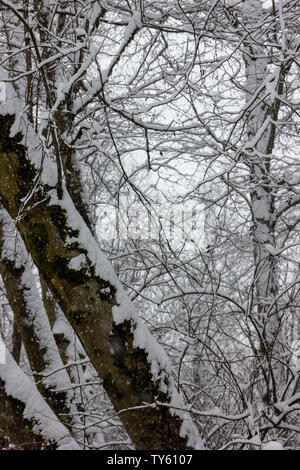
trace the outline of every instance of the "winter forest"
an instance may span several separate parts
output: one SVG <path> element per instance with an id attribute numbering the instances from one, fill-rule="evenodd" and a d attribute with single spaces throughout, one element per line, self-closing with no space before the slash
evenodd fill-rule
<path id="1" fill-rule="evenodd" d="M 300 450 L 300 291 L 300 0 L 0 0 L 0 450 L 233 450 Z"/>

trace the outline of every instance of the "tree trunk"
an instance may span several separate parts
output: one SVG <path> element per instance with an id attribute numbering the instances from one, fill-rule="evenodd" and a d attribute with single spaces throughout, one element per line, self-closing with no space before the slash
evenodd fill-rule
<path id="1" fill-rule="evenodd" d="M 276 402 L 277 398 L 277 388 L 282 378 L 282 369 L 280 365 L 280 358 L 283 351 L 280 338 L 281 332 L 281 318 L 282 312 L 278 311 L 276 297 L 278 288 L 277 281 L 274 200 L 272 181 L 272 155 L 275 140 L 276 124 L 279 108 L 279 99 L 273 97 L 282 95 L 283 77 L 281 68 L 276 71 L 273 76 L 267 72 L 268 60 L 257 24 L 263 14 L 261 0 L 249 0 L 243 4 L 242 8 L 248 30 L 254 32 L 244 42 L 244 57 L 246 81 L 246 94 L 247 108 L 246 119 L 248 135 L 248 141 L 244 146 L 249 169 L 249 177 L 251 189 L 253 252 L 255 270 L 254 275 L 254 282 L 256 294 L 256 311 L 251 312 L 253 322 L 258 333 L 259 347 L 259 366 L 264 373 L 265 390 L 264 401 L 269 404 Z M 255 35 L 260 35 L 256 42 Z"/>
<path id="2" fill-rule="evenodd" d="M 71 384 L 66 371 L 62 370 L 63 364 L 59 355 L 51 330 L 50 326 L 31 268 L 31 261 L 27 253 L 22 240 L 11 235 L 12 220 L 0 207 L 0 271 L 6 291 L 7 297 L 14 314 L 14 320 L 23 343 L 33 376 L 38 389 L 56 415 L 62 415 L 62 420 L 72 425 L 72 393 L 61 391 L 65 388 L 69 389 Z M 56 369 L 59 372 L 53 373 Z M 57 387 L 60 391 L 56 391 Z"/>
<path id="3" fill-rule="evenodd" d="M 100 251 L 97 243 L 77 211 L 65 187 L 63 200 L 59 200 L 55 187 L 50 184 L 49 175 L 51 160 L 45 160 L 38 190 L 31 196 L 21 214 L 22 200 L 28 195 L 38 172 L 37 168 L 42 162 L 35 153 L 33 157 L 26 156 L 28 149 L 20 143 L 21 133 L 11 136 L 10 132 L 14 121 L 14 115 L 2 115 L 0 119 L 1 134 L 0 147 L 0 195 L 5 206 L 14 220 L 34 261 L 57 299 L 64 313 L 78 335 L 116 410 L 120 412 L 120 418 L 136 449 L 175 449 L 179 450 L 201 447 L 200 439 L 189 415 L 171 409 L 168 405 L 183 406 L 174 384 L 169 363 L 164 352 L 137 317 L 111 266 Z"/>
<path id="4" fill-rule="evenodd" d="M 6 365 L 0 365 L 0 449 L 33 450 L 56 449 L 59 445 L 63 445 L 70 449 L 79 449 L 69 434 L 67 430 L 58 420 L 37 390 L 34 384 L 24 373 L 18 366 L 8 351 L 6 352 Z"/>
<path id="5" fill-rule="evenodd" d="M 12 343 L 12 355 L 17 364 L 21 363 L 20 362 L 20 359 L 22 343 L 21 337 L 19 333 L 17 323 L 14 318 L 13 326 Z"/>

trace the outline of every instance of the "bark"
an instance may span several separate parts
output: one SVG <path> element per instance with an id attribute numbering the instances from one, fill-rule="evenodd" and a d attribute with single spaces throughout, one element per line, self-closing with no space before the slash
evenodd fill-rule
<path id="1" fill-rule="evenodd" d="M 0 449 L 7 449 L 11 448 L 15 450 L 40 450 L 44 447 L 49 448 L 49 444 L 45 442 L 41 435 L 37 434 L 33 431 L 33 423 L 25 418 L 24 417 L 22 412 L 24 409 L 24 405 L 21 400 L 16 400 L 5 392 L 5 384 L 0 378 Z M 52 448 L 56 448 L 54 444 Z"/>
<path id="2" fill-rule="evenodd" d="M 48 286 L 42 275 L 40 273 L 40 278 L 42 293 L 43 304 L 48 317 L 50 324 L 52 332 L 56 323 L 63 318 L 59 318 L 58 307 L 56 301 L 48 287 Z M 65 327 L 63 330 L 53 332 L 54 338 L 60 354 L 63 364 L 67 364 L 70 360 L 68 349 L 70 345 L 71 341 L 70 337 L 66 333 Z M 71 377 L 69 373 L 70 381 L 75 381 Z M 68 367 L 68 374 L 70 370 Z"/>
<path id="3" fill-rule="evenodd" d="M 268 71 L 268 61 L 260 31 L 256 26 L 263 14 L 261 0 L 250 0 L 244 3 L 242 10 L 247 27 L 252 33 L 244 42 L 245 50 L 244 57 L 246 81 L 247 121 L 248 141 L 245 145 L 249 169 L 249 176 L 251 188 L 253 252 L 255 271 L 256 311 L 252 311 L 252 320 L 255 326 L 259 341 L 258 360 L 264 376 L 265 390 L 264 401 L 269 404 L 276 402 L 277 398 L 277 389 L 282 379 L 283 370 L 280 364 L 280 359 L 283 353 L 281 335 L 282 312 L 278 311 L 276 297 L 278 289 L 277 276 L 276 242 L 275 225 L 275 196 L 272 181 L 272 154 L 274 147 L 276 128 L 276 121 L 278 117 L 279 100 L 273 96 L 282 94 L 284 75 L 284 69 L 279 67 L 272 78 Z"/>
<path id="4" fill-rule="evenodd" d="M 12 355 L 14 359 L 17 363 L 18 365 L 20 362 L 20 358 L 22 343 L 21 337 L 19 333 L 17 323 L 15 319 L 14 318 L 13 326 L 12 345 Z"/>
<path id="5" fill-rule="evenodd" d="M 65 79 L 62 67 L 58 66 L 54 68 L 50 66 L 46 70 L 47 78 L 51 86 L 51 93 L 47 98 L 47 106 L 50 111 L 53 107 L 58 98 L 60 101 L 53 113 L 53 117 L 55 125 L 55 130 L 51 129 L 55 134 L 56 143 L 55 148 L 56 159 L 59 164 L 59 186 L 62 182 L 63 174 L 65 179 L 67 188 L 75 205 L 76 208 L 90 229 L 92 230 L 87 204 L 84 199 L 84 188 L 82 181 L 81 174 L 76 154 L 70 142 L 74 144 L 78 137 L 78 134 L 75 140 L 73 136 L 74 130 L 74 114 L 73 116 L 74 86 L 65 94 L 63 99 L 57 96 L 56 89 L 56 84 Z M 51 11 L 47 2 L 35 2 L 35 10 L 39 19 L 39 29 L 40 41 L 51 44 L 51 38 L 48 37 L 49 33 L 48 26 L 52 16 Z M 56 35 L 59 38 L 66 25 L 66 15 L 62 14 L 67 5 L 61 4 L 61 12 L 58 16 Z M 74 54 L 74 59 L 72 76 L 78 71 L 83 60 L 83 51 L 81 50 L 79 56 L 79 61 Z M 50 58 L 53 53 L 52 48 L 45 48 L 44 53 L 44 58 Z M 39 9 L 40 3 L 43 3 L 43 8 Z M 62 48 L 62 43 L 58 45 Z M 87 23 L 86 28 L 89 28 Z"/>
<path id="6" fill-rule="evenodd" d="M 31 261 L 26 252 L 22 240 L 14 239 L 8 228 L 12 226 L 10 219 L 2 208 L 0 212 L 0 271 L 6 291 L 7 297 L 14 314 L 14 323 L 23 342 L 27 357 L 38 389 L 56 415 L 61 417 L 67 424 L 73 424 L 71 400 L 71 392 L 65 392 L 61 389 L 70 387 L 70 382 L 65 371 L 61 370 L 53 374 L 56 369 L 62 369 L 63 365 L 60 359 L 49 324 L 31 269 Z M 11 251 L 10 241 L 13 241 L 14 251 Z M 60 388 L 58 393 L 55 388 Z"/>
<path id="7" fill-rule="evenodd" d="M 58 420 L 41 396 L 37 390 L 34 384 L 23 372 L 16 363 L 7 350 L 7 363 L 4 365 L 0 365 L 0 449 L 29 450 L 48 450 L 55 449 L 61 444 L 70 448 L 78 448 L 66 429 Z"/>
<path id="8" fill-rule="evenodd" d="M 84 373 L 82 365 L 78 364 L 70 366 L 70 362 L 87 359 L 86 355 L 73 329 L 62 312 L 42 275 L 40 273 L 40 280 L 42 292 L 42 296 L 44 307 L 48 317 L 56 344 L 61 358 L 64 365 L 68 365 L 66 371 L 69 377 L 71 384 L 81 383 L 85 382 Z M 88 426 L 89 422 L 87 417 L 88 411 L 85 407 L 84 395 L 81 387 L 74 388 L 74 397 L 73 402 L 76 407 L 77 415 L 81 417 L 81 424 L 83 428 L 83 434 L 80 438 L 82 442 L 94 445 L 96 441 L 104 442 L 104 438 L 98 429 L 96 434 L 92 426 Z M 93 385 L 93 391 L 97 394 L 99 390 Z M 80 412 L 83 412 L 82 417 Z M 87 424 L 87 429 L 84 428 Z"/>
<path id="9" fill-rule="evenodd" d="M 15 222 L 33 259 L 58 301 L 61 308 L 77 334 L 99 376 L 103 381 L 103 385 L 117 411 L 121 411 L 120 418 L 136 449 L 174 449 L 181 450 L 201 445 L 190 417 L 171 411 L 169 407 L 161 405 L 149 407 L 157 402 L 182 406 L 176 393 L 168 362 L 164 353 L 135 315 L 133 307 L 129 302 L 108 262 L 100 251 L 98 245 L 87 226 L 76 210 L 65 188 L 63 201 L 58 200 L 56 188 L 41 181 L 38 189 L 31 195 L 30 206 L 20 214 L 21 200 L 28 195 L 32 183 L 38 172 L 27 155 L 25 146 L 20 144 L 21 133 L 10 137 L 10 131 L 14 121 L 14 115 L 3 115 L 0 119 L 1 136 L 0 145 L 0 193 L 3 203 Z M 191 432 L 186 431 L 188 424 Z M 51 164 L 46 161 L 44 165 Z"/>
<path id="10" fill-rule="evenodd" d="M 56 344 L 63 363 L 65 365 L 78 359 L 82 360 L 87 358 L 84 350 L 80 344 L 78 339 L 74 331 L 61 310 L 42 275 L 40 273 L 40 279 L 42 291 L 42 296 L 43 302 L 51 327 Z M 67 372 L 69 376 L 71 383 L 81 382 L 79 375 L 83 376 L 83 371 L 81 365 L 67 366 Z M 83 404 L 81 401 L 80 405 L 83 409 Z"/>

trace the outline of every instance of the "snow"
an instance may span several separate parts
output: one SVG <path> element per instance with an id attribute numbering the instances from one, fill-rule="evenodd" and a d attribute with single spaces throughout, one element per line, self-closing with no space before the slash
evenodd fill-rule
<path id="1" fill-rule="evenodd" d="M 262 445 L 261 450 L 284 450 L 284 449 L 281 443 L 277 441 L 270 441 Z"/>
<path id="2" fill-rule="evenodd" d="M 16 231 L 15 226 L 12 220 L 4 209 L 0 209 L 0 223 L 2 227 L 3 235 L 4 240 L 2 248 L 2 258 L 12 260 L 16 268 L 18 269 L 23 266 L 26 261 L 27 257 L 24 252 L 20 250 L 20 238 L 16 239 Z M 18 255 L 16 256 L 17 251 L 18 251 Z"/>
<path id="3" fill-rule="evenodd" d="M 75 33 L 76 33 L 76 37 L 82 37 L 86 36 L 86 31 L 82 28 L 76 28 Z"/>
<path id="4" fill-rule="evenodd" d="M 269 116 L 259 128 L 254 137 L 248 140 L 246 144 L 244 146 L 245 150 L 247 150 L 254 149 L 256 145 L 260 142 L 263 136 L 269 127 L 271 120 L 271 119 Z"/>
<path id="5" fill-rule="evenodd" d="M 33 276 L 28 261 L 25 266 L 25 270 L 22 276 L 22 281 L 24 288 L 24 296 L 26 300 L 27 308 L 30 313 L 28 317 L 28 322 L 32 323 L 36 334 L 39 339 L 39 347 L 44 350 L 44 359 L 47 365 L 47 367 L 43 370 L 44 382 L 48 387 L 55 388 L 68 388 L 70 382 L 65 368 L 54 373 L 57 369 L 61 369 L 63 365 L 55 343 L 48 318 L 41 298 L 36 285 L 33 282 Z M 68 396 L 69 400 L 71 400 L 71 396 Z"/>
<path id="6" fill-rule="evenodd" d="M 86 258 L 84 254 L 81 254 L 76 257 L 71 259 L 68 265 L 68 267 L 72 270 L 79 270 L 86 266 L 87 266 L 87 262 Z"/>
<path id="7" fill-rule="evenodd" d="M 70 443 L 60 445 L 56 450 L 81 450 L 77 443 L 74 441 L 72 442 L 68 442 Z"/>
<path id="8" fill-rule="evenodd" d="M 203 449 L 203 444 L 193 423 L 188 413 L 179 409 L 184 407 L 182 399 L 178 393 L 172 378 L 172 369 L 164 350 L 150 334 L 138 316 L 133 305 L 126 294 L 106 256 L 101 252 L 97 242 L 77 211 L 67 191 L 65 189 L 63 199 L 59 200 L 56 195 L 52 194 L 50 204 L 59 205 L 66 211 L 69 225 L 75 230 L 79 230 L 79 236 L 75 239 L 87 253 L 88 260 L 94 268 L 96 275 L 107 281 L 116 288 L 116 298 L 118 305 L 113 308 L 113 319 L 115 323 L 121 323 L 129 319 L 136 326 L 134 332 L 134 345 L 145 350 L 149 361 L 154 380 L 160 379 L 160 387 L 163 392 L 169 391 L 170 399 L 170 404 L 175 407 L 171 412 L 182 419 L 181 436 L 188 438 L 188 445 L 196 449 Z M 33 151 L 32 145 L 36 146 L 37 138 L 22 116 L 22 107 L 17 99 L 12 99 L 7 107 L 0 104 L 0 113 L 7 113 L 9 108 L 11 114 L 16 114 L 16 120 L 11 135 L 21 131 L 23 135 L 23 142 L 29 149 L 30 162 L 37 168 L 41 167 L 41 152 Z M 56 177 L 56 170 L 53 163 L 46 155 L 41 176 L 42 183 L 53 184 Z M 69 261 L 75 270 L 83 261 L 83 257 Z M 166 385 L 164 378 L 168 376 L 169 386 Z M 37 313 L 37 305 L 33 304 L 34 309 Z"/>
<path id="9" fill-rule="evenodd" d="M 23 272 L 20 281 L 20 286 L 18 286 L 24 297 L 24 305 L 26 309 L 26 322 L 34 332 L 34 336 L 38 339 L 40 351 L 43 351 L 43 360 L 44 368 L 38 372 L 43 376 L 43 383 L 49 390 L 64 390 L 66 395 L 66 403 L 71 411 L 71 413 L 77 411 L 73 403 L 74 393 L 72 389 L 69 376 L 63 364 L 55 342 L 47 314 L 45 310 L 37 284 L 32 271 L 32 261 L 27 253 L 23 242 L 19 237 L 11 236 L 9 232 L 6 228 L 13 225 L 11 220 L 6 212 L 2 209 L 0 216 L 4 228 L 2 257 L 13 262 L 18 267 L 23 266 Z M 74 413 L 73 424 L 81 424 Z"/>
<path id="10" fill-rule="evenodd" d="M 130 39 L 136 29 L 142 26 L 141 13 L 140 11 L 133 11 L 132 15 L 129 20 L 126 29 L 125 29 L 123 38 L 125 43 L 127 43 Z"/>
<path id="11" fill-rule="evenodd" d="M 40 433 L 46 441 L 54 440 L 66 448 L 79 449 L 78 445 L 70 435 L 68 431 L 57 418 L 40 394 L 33 383 L 24 373 L 16 363 L 9 352 L 10 351 L 6 351 L 6 356 L 7 360 L 5 365 L 0 365 L 0 377 L 5 384 L 5 390 L 7 394 L 24 403 L 25 407 L 23 413 L 24 418 L 35 421 L 33 428 L 34 432 Z"/>
<path id="12" fill-rule="evenodd" d="M 102 12 L 102 8 L 101 8 L 100 4 L 95 2 L 93 6 L 92 7 L 91 11 L 89 15 L 89 18 L 90 24 L 94 25 L 95 22 L 101 13 Z"/>
<path id="13" fill-rule="evenodd" d="M 275 256 L 277 255 L 277 251 L 275 247 L 272 245 L 268 243 L 264 245 L 266 249 L 270 254 L 270 255 Z"/>
<path id="14" fill-rule="evenodd" d="M 42 156 L 40 140 L 32 128 L 28 123 L 24 103 L 17 97 L 14 89 L 10 83 L 6 83 L 6 102 L 0 104 L 0 115 L 5 115 L 7 114 L 16 116 L 10 131 L 10 137 L 14 137 L 18 132 L 22 132 L 23 138 L 20 143 L 27 147 L 31 162 L 37 170 L 38 169 L 42 168 L 40 177 L 42 182 L 53 187 L 57 184 L 57 171 L 55 162 L 50 158 L 46 156 L 45 161 L 46 164 L 42 164 Z M 5 71 L 0 66 L 0 74 L 3 79 L 7 76 Z M 31 192 L 26 200 L 22 203 L 28 202 Z"/>
<path id="15" fill-rule="evenodd" d="M 277 93 L 276 93 L 278 82 L 279 76 L 278 71 L 279 73 L 279 69 L 278 68 L 277 73 L 271 73 L 267 75 L 266 80 L 266 91 L 269 93 L 271 102 L 273 102 L 277 97 Z"/>
<path id="16" fill-rule="evenodd" d="M 263 221 L 268 221 L 269 219 L 268 204 L 268 200 L 267 202 L 266 198 L 261 198 L 263 199 L 255 200 L 253 202 L 253 211 L 255 215 L 256 219 L 265 220 Z"/>
<path id="17" fill-rule="evenodd" d="M 44 350 L 44 359 L 47 365 L 43 372 L 45 376 L 50 375 L 45 379 L 45 383 L 50 387 L 59 388 L 68 387 L 69 383 L 69 379 L 65 370 L 52 374 L 53 370 L 61 369 L 63 365 L 55 343 L 48 318 L 38 289 L 32 271 L 32 261 L 27 252 L 24 244 L 22 240 L 19 236 L 16 237 L 15 231 L 11 232 L 14 228 L 14 224 L 5 210 L 0 210 L 0 219 L 3 226 L 3 237 L 2 258 L 13 262 L 17 268 L 24 267 L 24 271 L 21 277 L 21 284 L 28 314 L 27 320 L 28 324 L 31 324 L 39 341 L 39 347 Z M 8 230 L 10 226 L 12 230 Z"/>
<path id="18" fill-rule="evenodd" d="M 1 334 L 0 337 L 0 365 L 6 363 L 6 348 L 4 343 L 1 338 Z"/>
<path id="19" fill-rule="evenodd" d="M 184 408 L 184 404 L 181 397 L 178 393 L 172 375 L 172 368 L 168 358 L 164 350 L 150 333 L 138 315 L 133 305 L 123 287 L 117 277 L 110 263 L 106 257 L 101 251 L 96 240 L 75 208 L 73 202 L 66 190 L 62 200 L 58 200 L 56 196 L 52 195 L 50 204 L 59 205 L 66 211 L 68 223 L 74 230 L 78 230 L 79 234 L 76 240 L 83 249 L 87 251 L 87 258 L 95 270 L 95 275 L 107 281 L 116 288 L 116 300 L 118 305 L 113 307 L 113 321 L 117 324 L 123 323 L 126 320 L 130 320 L 135 327 L 134 332 L 134 346 L 139 348 L 145 350 L 151 368 L 151 372 L 154 380 L 160 380 L 160 388 L 162 392 L 168 392 L 170 396 L 170 404 L 177 408 L 171 411 L 174 415 L 179 416 L 182 420 L 181 437 L 188 437 L 188 444 L 195 449 L 203 449 L 203 445 L 200 439 L 197 431 L 189 415 L 186 411 L 182 411 L 178 408 Z M 164 380 L 168 376 L 169 385 L 167 386 Z"/>

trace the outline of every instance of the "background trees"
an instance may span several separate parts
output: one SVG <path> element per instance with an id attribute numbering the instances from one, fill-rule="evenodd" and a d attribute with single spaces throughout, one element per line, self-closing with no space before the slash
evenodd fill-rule
<path id="1" fill-rule="evenodd" d="M 209 448 L 259 448 L 262 442 L 275 439 L 292 448 L 299 446 L 299 367 L 296 342 L 299 337 L 299 178 L 298 174 L 299 88 L 299 6 L 297 1 L 262 2 L 258 0 L 203 2 L 104 1 L 78 2 L 13 2 L 0 1 L 2 18 L 1 39 L 5 49 L 0 68 L 9 91 L 6 107 L 2 106 L 2 152 L 19 151 L 11 166 L 1 153 L 1 198 L 6 210 L 10 212 L 45 283 L 32 270 L 27 252 L 19 270 L 31 270 L 32 289 L 43 289 L 44 317 L 48 316 L 62 362 L 74 364 L 62 389 L 81 390 L 73 397 L 64 397 L 63 407 L 70 401 L 72 406 L 64 422 L 72 432 L 80 428 L 79 442 L 98 448 L 108 441 L 128 440 L 122 432 L 111 427 L 109 405 L 103 394 L 103 384 L 117 411 L 142 405 L 155 430 L 160 419 L 167 422 L 168 408 L 191 409 L 194 422 Z M 131 376 L 141 381 L 141 369 L 149 366 L 148 358 L 127 349 L 132 339 L 128 323 L 112 328 L 109 312 L 105 328 L 102 315 L 115 304 L 113 287 L 119 285 L 111 273 L 109 279 L 98 254 L 99 244 L 109 257 L 119 277 L 146 324 L 171 357 L 175 386 L 185 398 L 185 403 L 176 404 L 152 387 L 153 369 L 139 392 L 125 387 L 122 397 L 115 397 L 115 382 L 119 383 L 118 394 L 126 381 L 119 370 L 129 367 Z M 179 204 L 205 208 L 205 246 L 161 232 L 156 239 L 94 240 L 105 222 L 104 205 L 119 208 L 125 197 L 149 210 L 158 203 L 171 208 Z M 27 354 L 22 366 L 40 374 L 44 370 L 32 362 L 15 310 L 3 307 L 3 332 L 9 346 L 14 322 Z M 20 145 L 9 132 L 19 129 L 7 115 L 18 116 L 23 134 L 38 134 L 23 141 L 30 162 L 41 165 L 17 175 L 22 158 Z M 5 277 L 5 262 L 10 267 L 17 255 L 2 255 L 3 295 L 13 307 Z M 94 352 L 99 336 L 106 345 L 109 374 L 104 373 L 102 355 Z M 73 314 L 86 308 L 87 291 L 91 335 L 86 334 L 87 324 Z M 170 421 L 168 448 L 180 448 L 180 440 Z M 97 276 L 101 265 L 102 297 L 86 276 Z M 129 438 L 138 449 L 146 445 L 140 430 Z M 168 387 L 169 378 L 159 372 L 156 379 Z M 16 108 L 13 94 L 23 100 L 22 108 Z M 47 244 L 38 229 L 47 226 Z M 71 270 L 81 274 L 66 278 L 71 259 Z M 75 207 L 85 224 L 74 220 Z M 84 371 L 81 363 L 91 359 L 92 365 Z M 116 376 L 108 384 L 107 379 L 114 367 Z M 134 410 L 125 414 L 129 419 L 136 420 Z M 57 302 L 72 325 L 67 324 Z M 154 411 L 153 402 L 164 402 Z M 103 299 L 109 286 L 111 297 Z M 78 243 L 78 230 L 85 233 Z M 66 188 L 71 199 L 66 204 Z M 41 341 L 37 338 L 33 355 Z M 158 361 L 164 371 L 163 356 Z"/>

